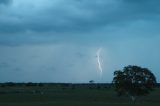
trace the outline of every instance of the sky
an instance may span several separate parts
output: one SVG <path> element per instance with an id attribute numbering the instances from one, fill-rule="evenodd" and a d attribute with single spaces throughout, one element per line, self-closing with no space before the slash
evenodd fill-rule
<path id="1" fill-rule="evenodd" d="M 160 71 L 159 73 L 160 65 L 160 29 L 160 1 L 158 0 L 0 0 L 0 82 L 45 82 L 86 83 L 93 79 L 96 82 L 111 83 L 113 78 L 113 73 L 115 70 L 119 70 L 128 65 L 135 65 L 147 68 L 152 71 L 157 78 L 157 81 L 160 82 Z M 97 55 L 97 51 L 101 48 L 100 56 L 99 56 L 103 73 L 101 74 L 98 66 Z"/>

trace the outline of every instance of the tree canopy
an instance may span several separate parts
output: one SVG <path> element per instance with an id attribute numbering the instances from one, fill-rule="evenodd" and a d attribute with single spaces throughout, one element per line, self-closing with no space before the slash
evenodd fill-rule
<path id="1" fill-rule="evenodd" d="M 113 83 L 114 83 L 116 89 L 115 89 L 120 97 L 121 95 L 126 94 L 127 94 L 133 97 L 139 96 L 143 96 L 149 94 L 149 92 L 153 90 L 153 89 L 156 84 L 156 78 L 152 72 L 148 69 L 146 68 L 142 68 L 139 66 L 130 65 L 123 68 L 125 69 L 122 70 L 116 70 L 114 73 Z"/>

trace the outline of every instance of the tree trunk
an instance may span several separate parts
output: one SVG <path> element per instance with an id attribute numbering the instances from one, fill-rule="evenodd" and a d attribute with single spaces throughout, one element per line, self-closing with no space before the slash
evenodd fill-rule
<path id="1" fill-rule="evenodd" d="M 131 99 L 134 105 L 136 102 L 136 96 L 131 96 Z"/>

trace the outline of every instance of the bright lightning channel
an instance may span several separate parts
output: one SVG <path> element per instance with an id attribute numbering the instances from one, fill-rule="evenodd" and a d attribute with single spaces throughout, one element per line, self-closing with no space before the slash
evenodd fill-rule
<path id="1" fill-rule="evenodd" d="M 101 48 L 99 48 L 97 52 L 97 58 L 98 66 L 100 73 L 100 77 L 102 77 L 102 74 L 103 70 L 101 64 L 100 58 Z"/>

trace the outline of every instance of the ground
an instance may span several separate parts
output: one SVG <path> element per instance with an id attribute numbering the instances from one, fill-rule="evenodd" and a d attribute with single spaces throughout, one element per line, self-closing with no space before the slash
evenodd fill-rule
<path id="1" fill-rule="evenodd" d="M 137 104 L 133 104 L 128 96 L 120 97 L 118 97 L 114 91 L 114 88 L 110 87 L 106 88 L 84 86 L 86 87 L 81 86 L 77 87 L 74 86 L 70 87 L 60 86 L 41 86 L 43 87 L 35 86 L 36 87 L 28 86 L 30 87 L 22 86 L 15 86 L 13 87 L 1 87 L 0 90 L 0 106 L 133 106 L 160 106 L 160 88 L 156 88 L 150 95 L 143 97 L 139 97 L 136 103 Z"/>

